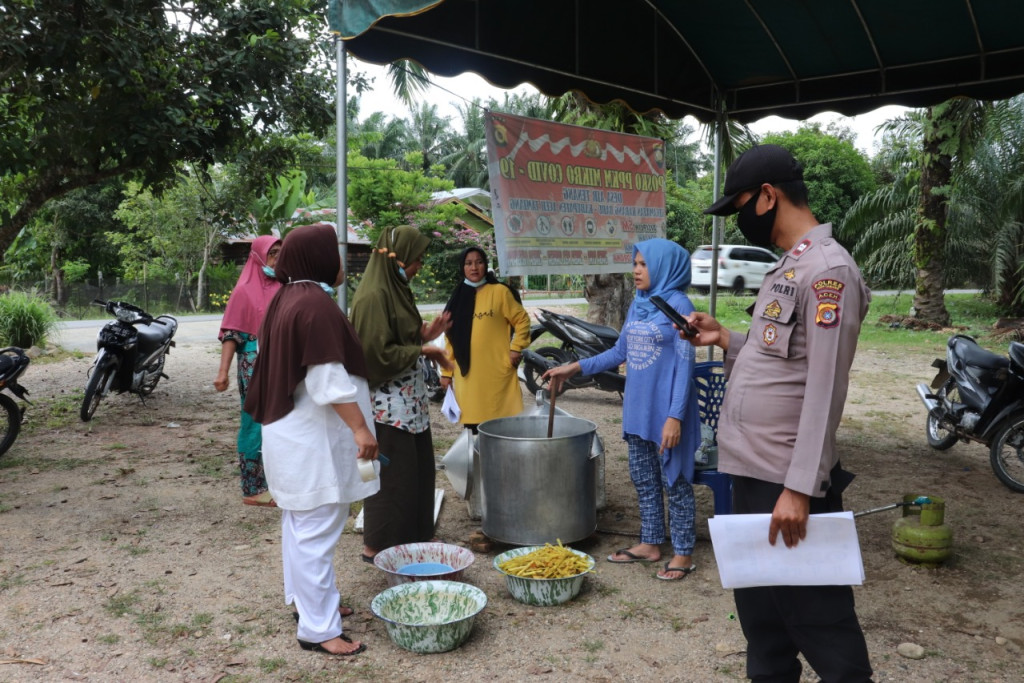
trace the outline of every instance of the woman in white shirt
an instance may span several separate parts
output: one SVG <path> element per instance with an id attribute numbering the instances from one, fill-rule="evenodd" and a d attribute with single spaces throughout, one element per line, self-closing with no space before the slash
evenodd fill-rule
<path id="1" fill-rule="evenodd" d="M 297 637 L 301 648 L 341 657 L 360 653 L 366 647 L 342 633 L 340 602 L 333 564 L 334 551 L 348 516 L 350 503 L 377 493 L 379 481 L 362 482 L 356 459 L 376 460 L 378 446 L 370 427 L 372 423 L 365 357 L 351 324 L 328 293 L 344 279 L 334 228 L 320 224 L 296 228 L 285 237 L 275 272 L 284 285 L 271 302 L 259 334 L 260 348 L 245 408 L 263 427 L 263 461 L 269 489 L 282 513 L 282 552 L 286 603 L 294 604 L 298 614 Z"/>

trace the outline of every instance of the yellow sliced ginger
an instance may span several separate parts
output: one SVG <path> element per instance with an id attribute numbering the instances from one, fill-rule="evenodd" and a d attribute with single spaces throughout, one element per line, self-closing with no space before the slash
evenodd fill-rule
<path id="1" fill-rule="evenodd" d="M 547 544 L 543 547 L 526 554 L 504 561 L 498 565 L 501 570 L 511 575 L 526 578 L 544 579 L 567 578 L 587 571 L 589 564 L 585 558 L 581 557 L 562 545 L 559 540 L 557 547 Z"/>

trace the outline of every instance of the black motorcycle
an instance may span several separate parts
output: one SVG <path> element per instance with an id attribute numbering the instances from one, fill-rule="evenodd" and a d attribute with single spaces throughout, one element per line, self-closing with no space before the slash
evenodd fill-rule
<path id="1" fill-rule="evenodd" d="M 990 462 L 996 476 L 1005 485 L 1016 492 L 1024 492 L 1024 344 L 1011 341 L 1008 358 L 982 349 L 973 338 L 965 335 L 955 335 L 948 340 L 946 359 L 935 359 L 931 365 L 939 370 L 930 387 L 923 383 L 918 384 L 917 391 L 927 409 L 926 432 L 929 445 L 938 450 L 946 450 L 959 441 L 974 441 L 990 447 Z"/>
<path id="2" fill-rule="evenodd" d="M 19 384 L 18 380 L 30 363 L 30 359 L 20 347 L 7 347 L 0 350 L 0 390 L 8 390 L 15 396 L 25 402 L 31 404 L 26 397 L 29 392 Z M 0 455 L 6 453 L 13 444 L 19 433 L 23 419 L 24 409 L 5 393 L 0 393 L 0 406 L 3 410 L 5 418 L 0 418 Z"/>
<path id="3" fill-rule="evenodd" d="M 175 345 L 173 338 L 178 326 L 177 319 L 168 315 L 153 317 L 142 309 L 126 302 L 97 300 L 91 303 L 102 307 L 117 319 L 106 324 L 98 333 L 97 344 L 98 351 L 89 375 L 80 412 L 81 420 L 90 421 L 100 401 L 112 391 L 134 393 L 144 400 L 156 387 L 161 377 L 168 377 L 163 371 L 166 357 L 171 347 Z"/>
<path id="4" fill-rule="evenodd" d="M 595 356 L 613 347 L 618 340 L 619 332 L 613 328 L 587 322 L 572 316 L 559 314 L 541 308 L 536 315 L 542 329 L 533 328 L 530 339 L 535 339 L 541 332 L 548 332 L 562 342 L 560 347 L 541 347 L 535 351 L 527 350 L 523 351 L 523 378 L 528 391 L 535 396 L 538 390 L 547 390 L 549 382 L 541 377 L 549 369 L 565 363 Z M 570 388 L 595 387 L 622 395 L 625 385 L 625 375 L 609 370 L 591 375 L 577 375 L 562 384 L 559 394 Z"/>

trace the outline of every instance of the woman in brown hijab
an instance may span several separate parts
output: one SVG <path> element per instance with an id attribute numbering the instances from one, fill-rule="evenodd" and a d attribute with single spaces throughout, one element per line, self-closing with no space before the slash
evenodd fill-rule
<path id="1" fill-rule="evenodd" d="M 450 324 L 447 312 L 425 324 L 417 309 L 409 282 L 417 273 L 430 240 L 414 227 L 402 226 L 385 230 L 380 237 L 353 300 L 352 320 L 366 355 L 377 439 L 381 450 L 391 461 L 381 473 L 381 490 L 364 502 L 364 561 L 370 562 L 377 552 L 396 545 L 429 541 L 433 536 L 435 468 L 426 385 L 420 363 L 430 359 L 451 370 L 453 364 L 443 350 L 428 343 L 445 331 Z"/>
<path id="2" fill-rule="evenodd" d="M 333 564 L 334 552 L 348 515 L 350 503 L 373 495 L 379 487 L 377 480 L 361 481 L 356 459 L 376 460 L 377 442 L 369 427 L 371 420 L 367 364 L 353 327 L 327 292 L 344 280 L 334 228 L 321 224 L 295 228 L 284 238 L 275 273 L 283 285 L 270 303 L 259 333 L 260 347 L 244 409 L 262 426 L 264 467 L 269 489 L 282 513 L 282 547 L 285 601 L 297 607 L 297 637 L 301 648 L 338 656 L 355 655 L 366 648 L 342 632 L 340 599 Z"/>

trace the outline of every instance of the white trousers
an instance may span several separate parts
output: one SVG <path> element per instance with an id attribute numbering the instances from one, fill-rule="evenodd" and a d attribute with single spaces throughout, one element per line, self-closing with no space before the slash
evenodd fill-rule
<path id="1" fill-rule="evenodd" d="M 320 644 L 339 636 L 343 631 L 339 612 L 340 600 L 333 564 L 334 553 L 349 512 L 349 504 L 328 504 L 306 511 L 282 510 L 282 554 L 285 600 L 286 604 L 294 604 L 300 617 L 297 628 L 297 639 Z"/>

